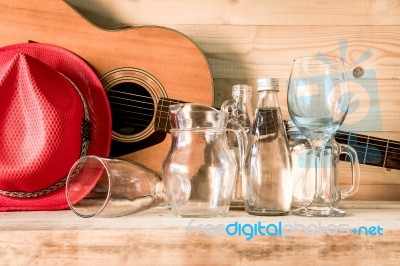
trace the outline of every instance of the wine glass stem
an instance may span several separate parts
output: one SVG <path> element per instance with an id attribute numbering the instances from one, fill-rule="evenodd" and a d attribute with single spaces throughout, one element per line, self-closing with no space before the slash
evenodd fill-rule
<path id="1" fill-rule="evenodd" d="M 323 155 L 322 157 L 323 152 L 323 148 L 314 148 L 315 168 L 315 176 L 316 180 L 315 185 L 315 191 L 314 200 L 317 199 L 321 200 L 323 201 L 322 197 L 323 197 L 322 175 L 322 171 Z"/>

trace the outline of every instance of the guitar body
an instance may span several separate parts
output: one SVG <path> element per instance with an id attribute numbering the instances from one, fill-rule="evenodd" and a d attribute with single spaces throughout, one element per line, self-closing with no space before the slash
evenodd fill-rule
<path id="1" fill-rule="evenodd" d="M 123 156 L 138 162 L 160 173 L 162 162 L 170 147 L 170 138 L 168 134 L 156 130 L 156 115 L 159 111 L 159 102 L 162 98 L 206 104 L 211 106 L 213 99 L 213 82 L 211 72 L 206 58 L 201 50 L 188 38 L 182 34 L 171 29 L 160 27 L 138 27 L 114 31 L 106 31 L 95 26 L 81 16 L 65 2 L 52 0 L 10 1 L 0 0 L 0 46 L 31 41 L 57 45 L 73 52 L 85 60 L 95 71 L 101 80 L 109 98 L 113 120 L 113 143 L 111 149 L 111 156 Z M 132 111 L 131 106 L 137 107 Z M 169 110 L 164 108 L 163 112 Z"/>

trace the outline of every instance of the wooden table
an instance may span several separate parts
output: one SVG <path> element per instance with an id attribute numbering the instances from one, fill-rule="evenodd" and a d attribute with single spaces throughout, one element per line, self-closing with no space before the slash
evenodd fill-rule
<path id="1" fill-rule="evenodd" d="M 227 217 L 219 218 L 175 218 L 168 209 L 155 209 L 119 218 L 95 218 L 85 219 L 77 217 L 70 211 L 40 212 L 18 212 L 0 213 L 0 265 L 9 265 L 166 265 L 271 265 L 275 264 L 302 265 L 316 265 L 323 262 L 327 265 L 335 264 L 352 265 L 400 265 L 400 202 L 348 202 L 341 207 L 346 209 L 347 216 L 338 218 L 299 217 L 291 215 L 282 217 L 267 217 L 251 216 L 242 211 L 230 211 Z M 245 235 L 233 235 L 240 224 L 246 232 L 250 232 L 250 225 L 258 224 L 268 226 L 268 233 L 264 236 L 258 235 L 247 241 Z M 274 234 L 274 226 L 279 229 L 279 224 L 290 235 L 270 236 Z M 229 227 L 230 236 L 225 232 L 223 236 L 216 226 Z M 327 235 L 326 226 L 331 230 Z M 355 229 L 359 230 L 354 233 L 350 230 Z M 297 230 L 292 230 L 297 224 Z M 302 225 L 306 230 L 300 230 Z"/>

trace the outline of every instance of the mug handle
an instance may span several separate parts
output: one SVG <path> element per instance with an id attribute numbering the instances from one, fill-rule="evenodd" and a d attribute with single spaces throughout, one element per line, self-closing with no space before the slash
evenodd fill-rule
<path id="1" fill-rule="evenodd" d="M 342 154 L 346 154 L 349 156 L 351 165 L 352 173 L 352 186 L 347 190 L 341 190 L 341 199 L 345 199 L 346 198 L 355 195 L 359 188 L 360 173 L 360 169 L 359 165 L 358 156 L 355 150 L 350 146 L 343 144 L 338 144 L 339 146 L 339 153 Z"/>

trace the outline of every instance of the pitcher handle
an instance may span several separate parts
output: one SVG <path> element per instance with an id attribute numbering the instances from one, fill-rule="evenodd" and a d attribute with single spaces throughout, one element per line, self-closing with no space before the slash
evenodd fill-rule
<path id="1" fill-rule="evenodd" d="M 235 115 L 234 113 L 237 108 L 236 105 L 236 101 L 232 99 L 231 99 L 223 102 L 221 106 L 221 111 L 227 112 L 229 116 L 228 115 L 229 120 L 230 120 L 235 117 L 236 113 Z"/>
<path id="2" fill-rule="evenodd" d="M 341 199 L 345 199 L 346 198 L 355 195 L 359 188 L 360 173 L 360 169 L 359 165 L 358 156 L 355 150 L 350 146 L 343 144 L 339 144 L 339 153 L 342 154 L 346 154 L 349 156 L 351 165 L 352 173 L 352 186 L 347 190 L 341 190 Z"/>
<path id="3" fill-rule="evenodd" d="M 247 143 L 248 142 L 246 133 L 244 128 L 240 125 L 233 122 L 229 122 L 226 130 L 234 133 L 238 143 L 238 151 L 239 157 L 238 172 L 243 178 L 244 174 L 244 166 L 245 154 L 245 150 Z"/>

